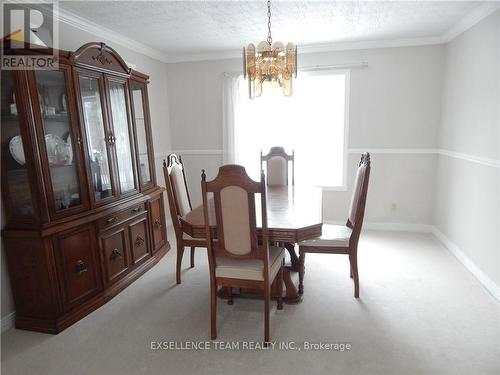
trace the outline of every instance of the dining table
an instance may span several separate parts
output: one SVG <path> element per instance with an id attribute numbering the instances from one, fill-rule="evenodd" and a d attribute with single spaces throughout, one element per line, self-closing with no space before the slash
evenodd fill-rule
<path id="1" fill-rule="evenodd" d="M 322 232 L 322 189 L 313 187 L 294 185 L 284 186 L 266 186 L 267 219 L 269 242 L 283 244 L 290 256 L 290 263 L 285 266 L 284 271 L 285 294 L 284 301 L 289 304 L 298 303 L 302 300 L 292 279 L 291 272 L 297 272 L 299 267 L 298 257 L 295 248 L 295 244 L 303 240 L 320 236 Z M 183 216 L 180 221 L 184 232 L 195 238 L 206 238 L 203 205 L 199 205 Z M 208 216 L 213 238 L 217 236 L 215 225 L 216 225 L 215 211 L 213 199 L 209 197 L 208 204 Z M 261 211 L 260 199 L 255 199 L 257 234 L 260 235 L 262 218 Z"/>

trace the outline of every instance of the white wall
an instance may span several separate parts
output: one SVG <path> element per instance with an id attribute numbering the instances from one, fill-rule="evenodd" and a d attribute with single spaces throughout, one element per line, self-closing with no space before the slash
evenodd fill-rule
<path id="1" fill-rule="evenodd" d="M 168 107 L 166 72 L 166 64 L 103 39 L 97 35 L 91 34 L 61 23 L 59 25 L 60 49 L 75 50 L 87 42 L 101 41 L 107 43 L 113 48 L 128 62 L 136 65 L 136 69 L 149 75 L 151 82 L 148 87 L 154 147 L 155 153 L 161 157 L 156 158 L 156 167 L 158 184 L 164 186 L 161 165 L 162 160 L 161 156 L 167 153 L 171 149 Z M 3 246 L 2 244 L 1 255 L 1 316 L 4 317 L 10 314 L 14 309 L 7 272 L 3 255 Z M 1 226 L 3 229 L 3 210 L 0 218 L 2 222 Z"/>
<path id="2" fill-rule="evenodd" d="M 432 149 L 437 147 L 437 131 L 441 117 L 440 108 L 444 45 L 362 50 L 299 55 L 299 66 L 342 64 L 368 61 L 369 67 L 351 70 L 349 148 L 365 150 L 378 149 Z M 237 59 L 226 60 L 168 64 L 168 90 L 170 94 L 170 119 L 173 149 L 181 152 L 185 161 L 193 201 L 200 203 L 200 175 L 202 167 L 207 169 L 209 177 L 213 177 L 222 161 L 221 155 L 222 141 L 222 108 L 221 97 L 223 72 L 237 72 L 241 70 L 241 61 Z M 373 222 L 390 222 L 414 224 L 430 224 L 432 219 L 432 194 L 436 156 L 432 154 L 384 154 L 374 153 L 372 175 L 367 210 L 367 220 Z M 348 192 L 324 192 L 324 220 L 346 220 L 355 166 L 360 159 L 358 153 L 348 155 Z"/>
<path id="3" fill-rule="evenodd" d="M 433 150 L 440 148 L 495 160 L 500 159 L 500 49 L 500 12 L 498 11 L 447 45 L 362 50 L 299 55 L 299 66 L 368 62 L 368 68 L 351 70 L 350 125 L 348 168 L 348 192 L 324 192 L 324 220 L 345 220 L 350 197 L 355 166 L 359 157 L 355 150 L 372 150 L 373 165 L 366 216 L 366 220 L 372 222 L 434 225 L 461 248 L 466 255 L 498 285 L 500 281 L 500 221 L 500 169 L 443 155 L 436 155 Z M 181 151 L 186 165 L 194 203 L 200 203 L 200 171 L 207 168 L 209 178 L 214 176 L 222 161 L 222 72 L 238 72 L 242 68 L 240 59 L 185 63 L 165 64 L 113 43 L 109 43 L 129 62 L 136 64 L 138 70 L 150 74 L 149 92 L 158 182 L 162 186 L 161 158 L 172 149 Z M 86 42 L 102 40 L 98 36 L 60 24 L 60 48 L 74 50 Z M 13 311 L 8 278 L 2 261 L 1 290 L 1 317 Z"/>
<path id="4" fill-rule="evenodd" d="M 442 106 L 442 119 L 439 131 L 439 148 L 478 158 L 484 161 L 500 161 L 500 9 L 447 44 L 445 51 L 445 73 Z M 438 158 L 436 181 L 436 203 L 434 215 L 434 225 L 453 243 L 483 272 L 498 286 L 500 285 L 500 168 L 442 154 Z"/>

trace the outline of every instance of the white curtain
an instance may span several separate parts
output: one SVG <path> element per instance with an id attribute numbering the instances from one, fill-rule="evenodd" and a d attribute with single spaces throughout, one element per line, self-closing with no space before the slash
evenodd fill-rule
<path id="1" fill-rule="evenodd" d="M 236 163 L 244 166 L 250 177 L 256 180 L 260 179 L 260 151 L 267 153 L 272 146 L 283 146 L 288 153 L 295 151 L 295 183 L 326 187 L 342 186 L 344 177 L 345 142 L 348 72 L 336 70 L 337 71 L 303 72 L 294 84 L 294 94 L 290 97 L 284 97 L 279 90 L 274 91 L 265 86 L 262 96 L 253 100 L 248 98 L 247 81 L 241 77 L 235 91 L 227 99 L 226 105 L 230 105 L 229 98 L 234 102 L 233 112 L 228 109 L 225 114 L 234 122 L 228 121 L 227 133 L 228 143 L 225 154 L 230 155 Z M 235 87 L 228 85 L 227 89 Z M 315 163 L 310 163 L 312 157 Z"/>
<path id="2" fill-rule="evenodd" d="M 224 73 L 223 80 L 222 105 L 223 115 L 223 164 L 232 164 L 237 163 L 235 155 L 235 143 L 237 126 L 236 126 L 239 102 L 239 75 L 237 74 Z"/>

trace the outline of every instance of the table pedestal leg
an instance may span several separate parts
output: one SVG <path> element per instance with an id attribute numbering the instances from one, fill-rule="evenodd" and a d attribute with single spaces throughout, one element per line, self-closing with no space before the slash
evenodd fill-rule
<path id="1" fill-rule="evenodd" d="M 299 270 L 299 259 L 295 251 L 295 248 L 293 243 L 285 243 L 285 247 L 286 249 L 289 253 L 291 261 L 291 265 L 290 269 L 295 272 L 298 272 Z"/>
<path id="2" fill-rule="evenodd" d="M 291 271 L 294 271 L 290 268 L 292 267 L 285 266 L 283 272 L 283 280 L 285 285 L 286 293 L 286 294 L 283 300 L 287 304 L 295 304 L 300 303 L 302 299 L 298 292 L 296 287 L 294 283 L 291 278 Z"/>

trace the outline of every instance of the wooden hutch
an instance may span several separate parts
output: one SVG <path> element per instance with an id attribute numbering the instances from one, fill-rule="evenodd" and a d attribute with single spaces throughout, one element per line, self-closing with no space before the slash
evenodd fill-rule
<path id="1" fill-rule="evenodd" d="M 105 303 L 153 266 L 170 248 L 166 235 L 163 189 L 156 185 L 155 168 L 147 90 L 148 76 L 131 69 L 113 49 L 102 43 L 88 43 L 75 52 L 55 51 L 59 68 L 52 70 L 1 71 L 1 131 L 2 195 L 5 214 L 3 241 L 16 310 L 16 327 L 41 332 L 58 333 Z M 27 48 L 18 54 L 27 55 L 40 52 Z"/>

